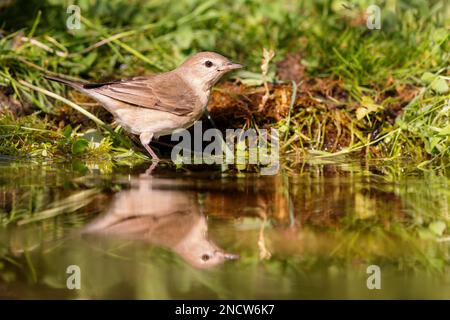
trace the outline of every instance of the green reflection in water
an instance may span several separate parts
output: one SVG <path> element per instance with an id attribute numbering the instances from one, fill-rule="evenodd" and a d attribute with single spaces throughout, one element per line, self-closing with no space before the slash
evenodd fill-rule
<path id="1" fill-rule="evenodd" d="M 95 171 L 81 173 L 64 164 L 41 166 L 19 163 L 0 163 L 0 297 L 25 298 L 206 298 L 450 298 L 449 259 L 449 178 L 444 172 L 417 172 L 400 163 L 328 163 L 311 161 L 290 166 L 277 176 L 258 177 L 253 175 L 224 176 L 217 172 L 183 172 L 166 169 L 158 171 L 150 179 L 120 168 L 108 176 Z M 68 265 L 78 265 L 81 269 L 81 290 L 68 290 L 66 286 Z M 368 290 L 366 283 L 368 276 L 366 270 L 369 265 L 378 265 L 381 269 L 381 290 Z"/>

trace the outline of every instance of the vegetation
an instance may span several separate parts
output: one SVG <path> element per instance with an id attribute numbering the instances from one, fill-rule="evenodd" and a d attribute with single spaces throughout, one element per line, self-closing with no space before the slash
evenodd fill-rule
<path id="1" fill-rule="evenodd" d="M 381 29 L 368 30 L 366 9 L 372 1 L 280 1 L 262 4 L 257 1 L 202 1 L 192 0 L 170 3 L 163 1 L 78 1 L 81 11 L 81 29 L 68 29 L 66 23 L 70 16 L 67 12 L 68 1 L 26 1 L 16 0 L 0 9 L 0 132 L 2 137 L 1 154 L 49 158 L 92 157 L 139 156 L 130 150 L 131 141 L 122 135 L 120 127 L 114 131 L 101 123 L 111 123 L 111 118 L 106 112 L 77 92 L 43 79 L 45 74 L 95 81 L 170 70 L 192 53 L 204 50 L 217 51 L 245 64 L 247 68 L 219 86 L 215 92 L 210 105 L 211 113 L 220 127 L 277 126 L 283 133 L 283 152 L 326 157 L 355 151 L 369 158 L 411 158 L 422 167 L 427 164 L 447 166 L 450 149 L 448 117 L 449 107 L 449 7 L 447 1 L 381 1 Z M 60 100 L 64 97 L 83 108 L 94 122 Z M 95 146 L 82 137 L 93 128 L 98 134 Z M 276 55 L 263 57 L 263 49 Z M 85 147 L 92 151 L 88 155 L 82 151 Z M 268 69 L 262 73 L 261 64 Z"/>
<path id="2" fill-rule="evenodd" d="M 40 296 L 109 297 L 114 293 L 145 298 L 190 297 L 299 298 L 299 292 L 307 292 L 309 297 L 343 298 L 344 290 L 351 297 L 375 297 L 365 286 L 367 264 L 382 265 L 387 287 L 379 297 L 420 297 L 419 287 L 425 297 L 448 297 L 450 201 L 448 170 L 450 151 L 449 31 L 450 6 L 446 0 L 376 0 L 381 12 L 381 29 L 369 29 L 366 24 L 369 0 L 267 1 L 246 0 L 206 1 L 78 0 L 81 29 L 69 29 L 66 22 L 75 14 L 66 12 L 72 1 L 54 0 L 11 0 L 0 4 L 0 227 L 0 292 L 8 297 Z M 100 81 L 171 70 L 192 53 L 205 50 L 219 52 L 246 66 L 245 70 L 233 73 L 215 87 L 208 110 L 217 128 L 279 128 L 282 155 L 280 175 L 265 177 L 222 171 L 212 166 L 181 166 L 187 173 L 171 180 L 174 189 L 163 186 L 160 193 L 175 190 L 195 193 L 218 245 L 242 256 L 239 262 L 214 270 L 193 270 L 171 251 L 121 240 L 103 248 L 103 241 L 82 241 L 71 236 L 97 214 L 106 210 L 111 194 L 136 187 L 132 179 L 148 167 L 146 154 L 98 104 L 68 87 L 43 79 L 43 75 L 61 76 L 77 80 Z M 61 290 L 65 282 L 64 267 L 79 262 L 94 283 L 83 283 L 83 290 L 77 293 Z M 152 181 L 173 176 L 173 170 L 162 170 Z M 128 279 L 129 274 L 152 274 L 148 277 Z M 156 145 L 162 154 L 167 150 L 162 143 Z M 116 279 L 125 280 L 122 289 Z"/>

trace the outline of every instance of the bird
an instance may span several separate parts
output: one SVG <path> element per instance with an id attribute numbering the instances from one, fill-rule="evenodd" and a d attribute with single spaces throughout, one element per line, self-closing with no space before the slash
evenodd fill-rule
<path id="1" fill-rule="evenodd" d="M 223 75 L 233 70 L 243 68 L 243 65 L 234 62 L 222 55 L 214 52 L 200 52 L 191 56 L 176 68 L 171 71 L 148 76 L 140 76 L 108 82 L 98 83 L 84 83 L 53 76 L 44 76 L 49 80 L 59 82 L 69 86 L 89 96 L 98 102 L 113 115 L 117 123 L 121 125 L 126 131 L 139 136 L 140 141 L 151 157 L 154 162 L 160 160 L 149 144 L 152 140 L 165 135 L 169 135 L 178 129 L 187 129 L 202 116 L 207 106 L 212 88 Z"/>
<path id="2" fill-rule="evenodd" d="M 151 179 L 133 178 L 130 182 L 132 188 L 120 191 L 114 195 L 110 205 L 104 214 L 96 218 L 83 228 L 82 235 L 96 235 L 125 238 L 142 241 L 163 247 L 174 252 L 195 268 L 204 269 L 213 267 L 223 263 L 228 260 L 238 260 L 238 255 L 226 252 L 209 239 L 207 220 L 201 211 L 198 200 L 198 193 L 180 189 L 182 182 L 177 183 L 179 188 L 173 188 L 173 180 L 158 178 Z"/>

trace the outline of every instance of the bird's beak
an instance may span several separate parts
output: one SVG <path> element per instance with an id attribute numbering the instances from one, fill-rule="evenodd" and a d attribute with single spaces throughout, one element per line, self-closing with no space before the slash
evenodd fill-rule
<path id="1" fill-rule="evenodd" d="M 243 65 L 231 62 L 230 62 L 225 65 L 219 68 L 218 70 L 221 71 L 228 71 L 236 69 L 240 69 L 244 67 Z"/>

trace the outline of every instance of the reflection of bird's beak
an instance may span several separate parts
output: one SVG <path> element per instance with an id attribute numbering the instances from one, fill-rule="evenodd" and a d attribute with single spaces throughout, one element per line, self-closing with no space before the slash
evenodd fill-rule
<path id="1" fill-rule="evenodd" d="M 226 260 L 235 260 L 239 259 L 239 255 L 235 254 L 227 253 L 223 253 L 223 258 Z"/>
<path id="2" fill-rule="evenodd" d="M 239 69 L 244 67 L 243 65 L 231 62 L 229 62 L 229 63 L 223 66 L 218 69 L 220 71 L 228 71 L 236 69 Z"/>

